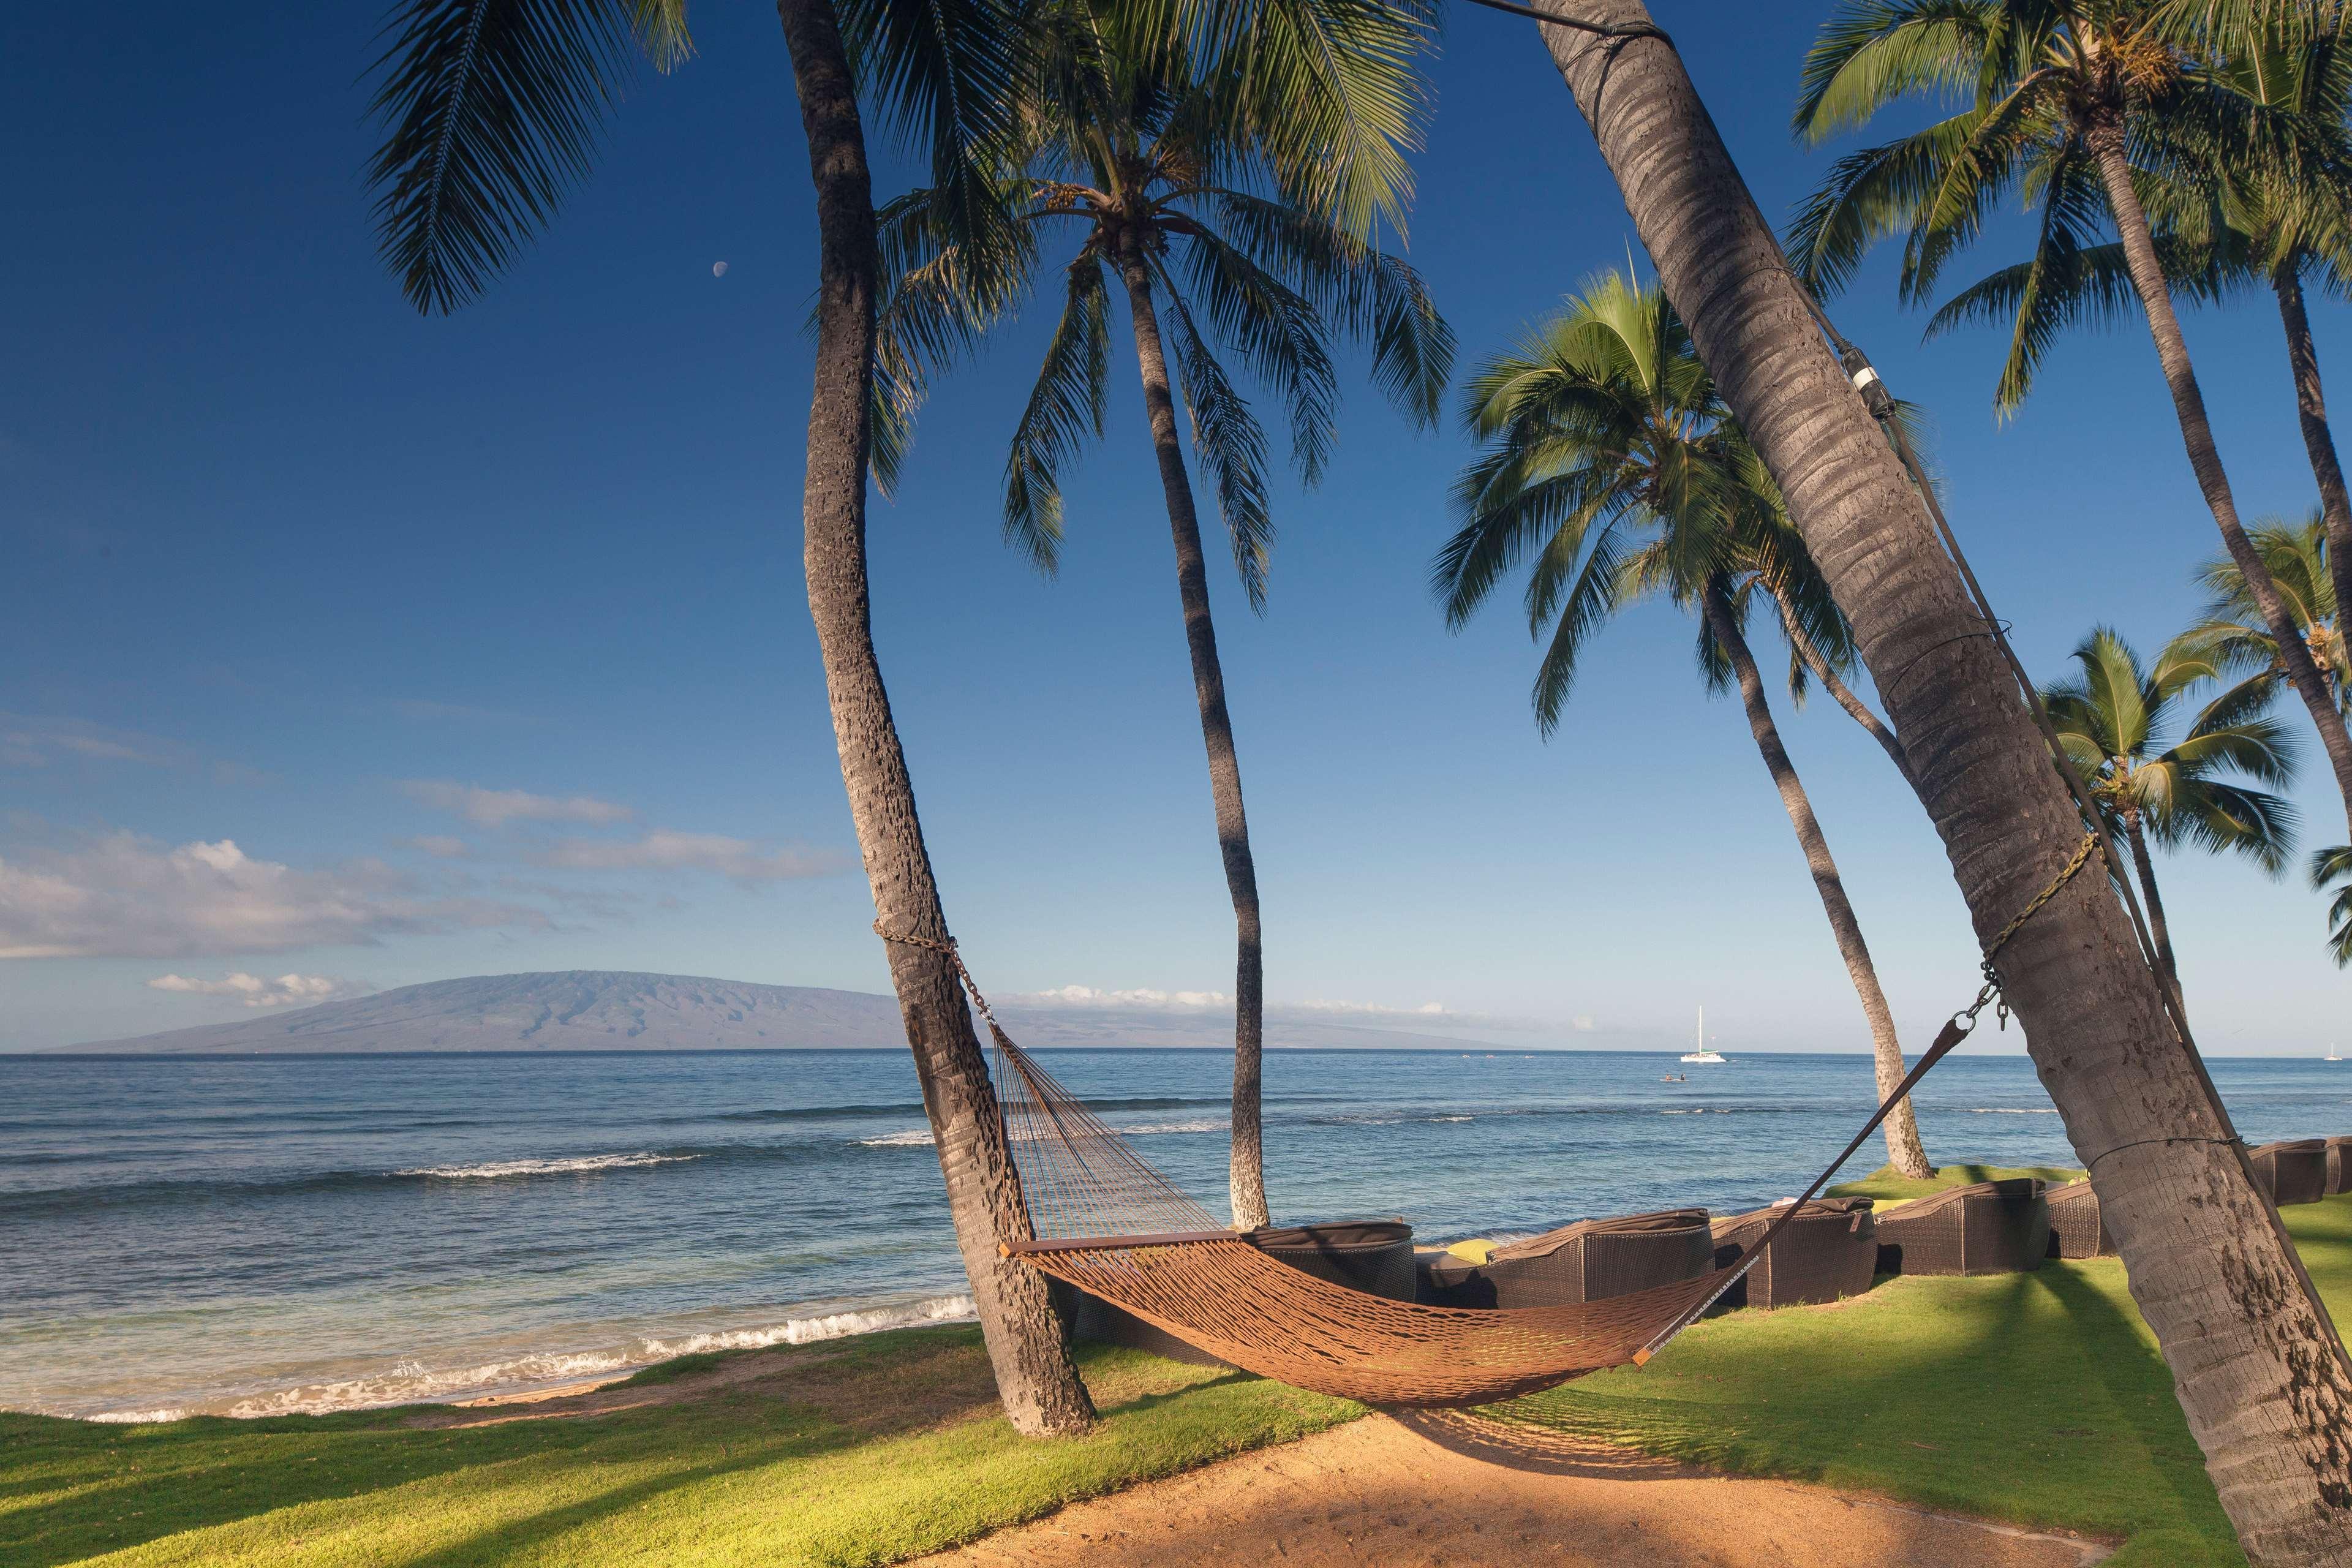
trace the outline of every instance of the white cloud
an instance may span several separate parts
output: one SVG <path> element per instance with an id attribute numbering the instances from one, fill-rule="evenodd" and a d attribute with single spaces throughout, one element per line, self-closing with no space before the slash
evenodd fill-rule
<path id="1" fill-rule="evenodd" d="M 516 790 L 497 791 L 445 781 L 413 780 L 401 783 L 402 791 L 422 805 L 454 813 L 483 827 L 496 828 L 515 821 L 545 821 L 609 825 L 625 821 L 635 815 L 628 807 L 583 795 L 561 798 Z"/>
<path id="2" fill-rule="evenodd" d="M 527 860 L 550 868 L 583 870 L 706 870 L 748 884 L 834 875 L 851 863 L 839 852 L 796 848 L 770 848 L 742 838 L 656 828 L 631 841 L 564 837 L 526 854 Z"/>
<path id="3" fill-rule="evenodd" d="M 116 832 L 68 849 L 46 849 L 0 860 L 0 959 L 96 956 L 162 958 L 274 952 L 316 944 L 373 944 L 389 934 L 506 928 L 549 929 L 553 922 L 543 910 L 435 892 L 378 861 L 363 860 L 311 871 L 247 857 L 234 841 L 194 842 L 172 847 L 128 832 Z"/>
<path id="4" fill-rule="evenodd" d="M 1180 1009 L 1232 1006 L 1234 998 L 1224 993 L 1203 991 L 1168 991 L 1148 988 L 1108 990 L 1073 984 L 1010 999 L 1034 1005 L 1154 1009 Z"/>
<path id="5" fill-rule="evenodd" d="M 68 763 L 119 763 L 162 768 L 195 769 L 208 767 L 226 783 L 252 778 L 252 771 L 229 763 L 207 763 L 195 749 L 173 740 L 75 718 L 0 713 L 0 767 L 43 768 Z"/>
<path id="6" fill-rule="evenodd" d="M 402 841 L 407 847 L 439 858 L 451 859 L 467 858 L 470 852 L 465 840 L 450 836 L 427 835 L 414 837 Z"/>
<path id="7" fill-rule="evenodd" d="M 170 973 L 146 981 L 149 989 L 211 997 L 236 998 L 247 1008 L 266 1009 L 289 1005 L 303 1006 L 369 993 L 373 987 L 340 978 L 289 973 L 270 979 L 234 971 L 218 980 L 202 980 Z"/>

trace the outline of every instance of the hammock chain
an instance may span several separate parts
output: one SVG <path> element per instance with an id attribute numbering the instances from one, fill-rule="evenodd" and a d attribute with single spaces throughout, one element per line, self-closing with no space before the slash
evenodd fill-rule
<path id="1" fill-rule="evenodd" d="M 916 935 L 896 933 L 886 929 L 878 916 L 872 925 L 873 931 L 885 942 L 922 948 L 941 953 L 948 959 L 963 988 L 970 996 L 977 1011 L 993 1030 L 1001 1034 L 1001 1028 L 988 1003 L 961 958 L 955 940 L 937 941 Z"/>
<path id="2" fill-rule="evenodd" d="M 2008 942 L 2080 871 L 2101 845 L 2097 833 L 2086 833 L 2068 862 L 2032 901 L 2012 918 L 1985 950 L 1981 966 L 1984 984 L 1972 1005 L 1956 1016 L 1970 1028 L 1987 1004 L 1996 1004 L 1997 1023 L 2004 1032 L 2011 1011 L 2005 996 L 1997 958 Z"/>

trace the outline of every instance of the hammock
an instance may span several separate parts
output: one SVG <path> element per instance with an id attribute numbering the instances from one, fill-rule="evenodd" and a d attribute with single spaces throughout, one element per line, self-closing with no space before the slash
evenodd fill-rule
<path id="1" fill-rule="evenodd" d="M 1133 1152 L 1120 1137 L 1012 1041 L 979 1002 L 994 1040 L 998 1093 L 1034 1238 L 1002 1245 L 1001 1252 L 1108 1302 L 1234 1365 L 1304 1389 L 1381 1405 L 1471 1405 L 1502 1400 L 1623 1363 L 1642 1364 L 1727 1291 L 1934 1063 L 1964 1038 L 1974 1014 L 1956 1017 L 1841 1155 L 1731 1263 L 1694 1279 L 1588 1303 L 1528 1309 L 1479 1310 L 1419 1305 L 1349 1289 L 1281 1263 L 1228 1228 Z"/>

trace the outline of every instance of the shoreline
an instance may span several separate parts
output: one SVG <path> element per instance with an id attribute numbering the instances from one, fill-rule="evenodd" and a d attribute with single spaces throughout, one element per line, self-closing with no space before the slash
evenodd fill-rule
<path id="1" fill-rule="evenodd" d="M 0 1406 L 0 1413 L 118 1427 L 154 1426 L 201 1417 L 257 1422 L 289 1415 L 334 1415 L 415 1406 L 484 1407 L 536 1403 L 589 1393 L 675 1363 L 721 1354 L 826 1344 L 910 1329 L 971 1322 L 974 1310 L 968 1293 L 956 1292 L 786 1317 L 767 1326 L 695 1330 L 586 1350 L 524 1352 L 499 1361 L 432 1369 L 413 1355 L 384 1356 L 381 1371 L 351 1368 L 352 1375 L 222 1392 L 137 1399 L 108 1410 Z"/>

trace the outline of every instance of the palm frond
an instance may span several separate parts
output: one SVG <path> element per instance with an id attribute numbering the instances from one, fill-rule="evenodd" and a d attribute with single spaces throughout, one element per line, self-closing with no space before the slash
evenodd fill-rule
<path id="1" fill-rule="evenodd" d="M 1322 319 L 1311 301 L 1236 247 L 1205 227 L 1195 226 L 1181 233 L 1181 251 L 1189 293 L 1225 341 L 1234 346 L 1255 374 L 1277 389 L 1289 414 L 1293 458 L 1303 478 L 1310 483 L 1319 478 L 1328 460 L 1336 426 L 1339 387 L 1326 343 Z"/>
<path id="2" fill-rule="evenodd" d="M 1798 134 L 1816 142 L 1865 123 L 1878 110 L 1920 91 L 1957 96 L 1974 93 L 1990 44 L 2000 29 L 2000 7 L 1984 0 L 1877 0 L 1843 6 L 1824 25 L 1804 60 L 1792 124 Z"/>
<path id="3" fill-rule="evenodd" d="M 1062 531 L 1060 473 L 1088 437 L 1101 437 L 1108 383 L 1108 296 L 1100 259 L 1087 249 L 1067 268 L 1065 307 L 1040 374 L 1014 432 L 1007 461 L 1004 524 L 1006 538 L 1023 548 L 1044 572 L 1055 569 Z"/>
<path id="4" fill-rule="evenodd" d="M 1407 153 L 1422 143 L 1430 104 L 1416 67 L 1431 43 L 1435 7 L 1421 0 L 1174 0 L 1178 26 L 1196 41 L 1196 61 L 1203 79 L 1220 83 L 1221 119 L 1244 132 L 1264 151 L 1285 194 L 1297 204 L 1328 215 L 1350 233 L 1368 237 L 1381 224 L 1402 234 L 1413 184 Z"/>
<path id="5" fill-rule="evenodd" d="M 1253 609 L 1264 610 L 1274 533 L 1264 476 L 1266 442 L 1264 430 L 1198 329 L 1183 300 L 1171 288 L 1166 289 L 1181 390 L 1192 429 L 1193 449 L 1214 478 L 1220 513 L 1226 529 L 1238 574 Z"/>
<path id="6" fill-rule="evenodd" d="M 691 53 L 682 0 L 403 0 L 383 26 L 389 41 L 370 72 L 380 79 L 370 108 L 387 131 L 367 170 L 381 253 L 420 312 L 449 312 L 474 297 L 517 256 L 593 161 L 604 115 L 617 97 L 637 48 L 667 70 Z"/>
<path id="7" fill-rule="evenodd" d="M 835 0 L 835 13 L 861 96 L 877 103 L 888 129 L 928 152 L 931 186 L 955 214 L 960 240 L 968 251 L 979 252 L 1013 238 L 993 177 L 1021 137 L 1022 81 L 1032 58 L 1035 38 L 1023 0 Z"/>

